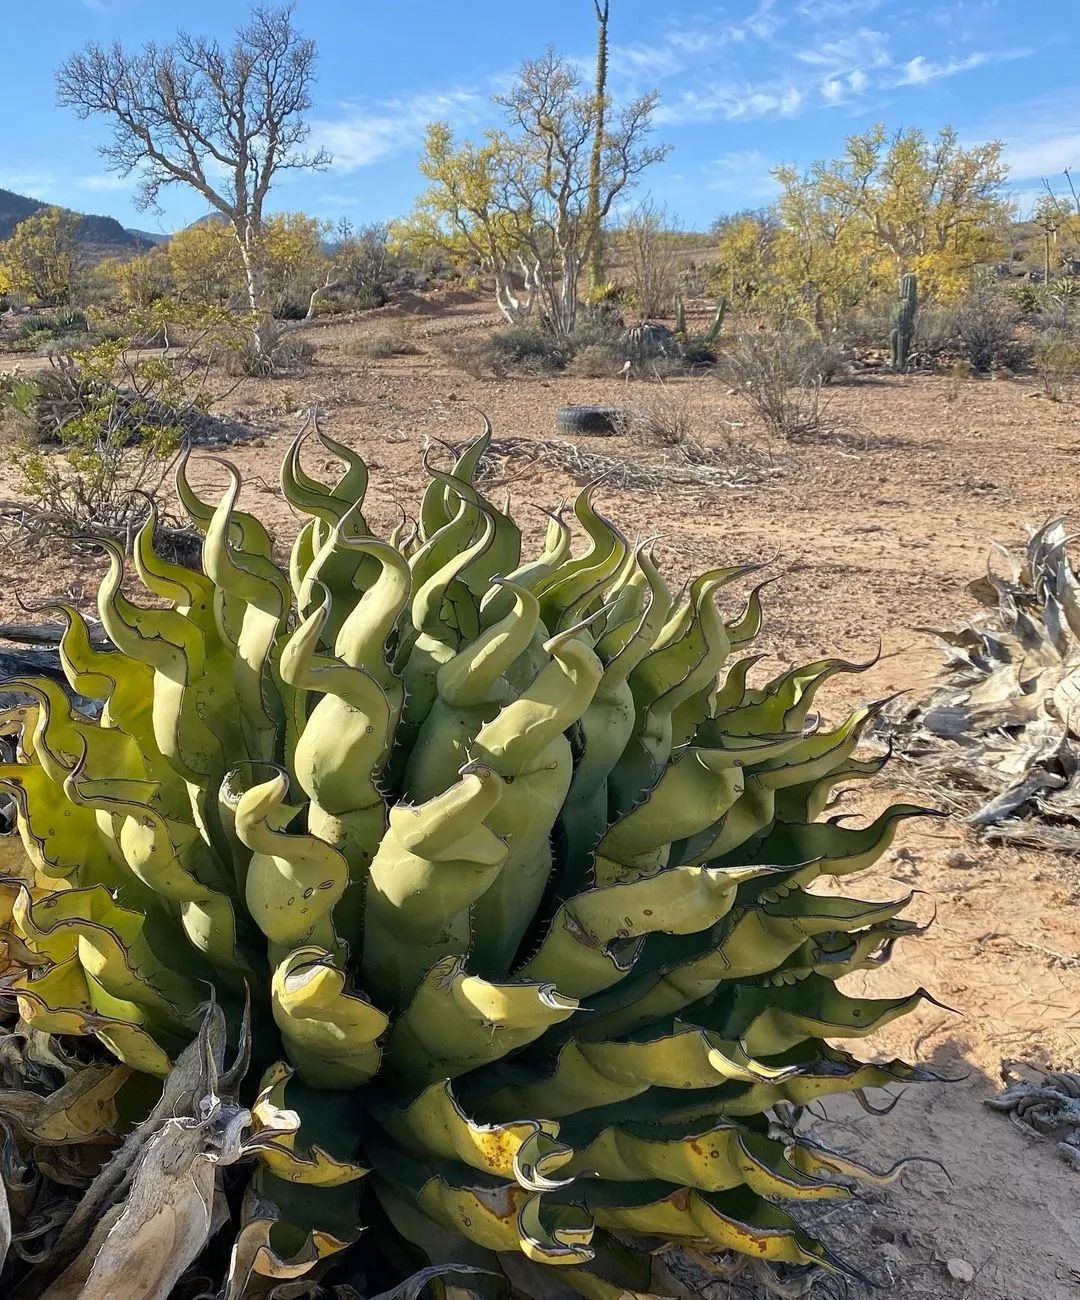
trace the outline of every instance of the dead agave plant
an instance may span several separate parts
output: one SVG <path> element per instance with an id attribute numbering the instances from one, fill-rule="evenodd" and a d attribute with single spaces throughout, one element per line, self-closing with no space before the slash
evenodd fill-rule
<path id="1" fill-rule="evenodd" d="M 928 629 L 946 649 L 946 662 L 938 685 L 927 700 L 917 705 L 901 702 L 891 708 L 883 720 L 903 758 L 911 763 L 919 780 L 955 806 L 972 824 L 992 829 L 995 836 L 1080 853 L 1080 583 L 1070 563 L 1063 520 L 1055 519 L 1032 531 L 1022 555 L 998 545 L 995 549 L 1006 565 L 1004 576 L 989 565 L 987 574 L 966 588 L 979 603 L 981 610 L 957 632 Z"/>

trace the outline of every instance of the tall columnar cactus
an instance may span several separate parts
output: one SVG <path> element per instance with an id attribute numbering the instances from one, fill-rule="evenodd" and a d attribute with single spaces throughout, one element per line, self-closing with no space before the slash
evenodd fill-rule
<path id="1" fill-rule="evenodd" d="M 918 293 L 917 274 L 907 273 L 900 277 L 897 313 L 897 323 L 890 333 L 891 362 L 893 370 L 899 373 L 907 370 L 915 333 L 915 326 L 918 303 Z"/>
<path id="2" fill-rule="evenodd" d="M 250 1021 L 251 1104 L 256 1170 L 242 1208 L 233 1267 L 295 1277 L 352 1241 L 375 1214 L 382 1227 L 363 1242 L 399 1241 L 398 1258 L 507 1267 L 527 1293 L 529 1267 L 549 1266 L 586 1298 L 648 1290 L 647 1256 L 619 1245 L 627 1235 L 745 1252 L 764 1260 L 845 1269 L 780 1203 L 844 1196 L 861 1167 L 797 1136 L 770 1108 L 921 1076 L 898 1061 L 867 1065 L 826 1040 L 863 1037 L 927 997 L 854 997 L 837 989 L 841 976 L 879 966 L 913 923 L 898 918 L 908 900 L 861 901 L 810 888 L 868 867 L 919 808 L 898 803 L 864 826 L 824 814 L 838 786 L 875 776 L 884 760 L 855 753 L 875 705 L 828 726 L 811 710 L 820 687 L 859 666 L 827 658 L 750 686 L 762 609 L 758 587 L 737 616 L 723 618 L 715 598 L 755 566 L 713 568 L 673 594 L 648 543 L 631 544 L 583 491 L 573 509 L 586 543 L 576 554 L 562 514 L 550 515 L 543 552 L 523 560 L 519 527 L 472 485 L 490 430 L 429 482 L 415 528 L 375 538 L 362 513 L 368 472 L 357 454 L 319 434 L 344 471 L 331 487 L 304 470 L 299 440 L 284 459 L 283 494 L 305 520 L 283 571 L 261 522 L 240 509 L 237 471 L 217 505 L 200 498 L 180 465 L 178 495 L 204 537 L 202 573 L 175 566 L 156 551 L 153 511 L 134 543 L 134 570 L 154 602 L 130 597 L 123 552 L 108 543 L 98 610 L 114 649 L 96 649 L 82 615 L 63 605 L 62 664 L 74 689 L 104 706 L 99 721 L 78 713 L 53 681 L 20 680 L 33 705 L 4 719 L 19 748 L 0 778 L 15 798 L 28 867 L 10 894 L 9 938 L 21 968 L 11 982 L 27 1027 L 53 1034 L 93 1036 L 115 1063 L 94 1086 L 112 1101 L 65 1112 L 68 1140 L 137 1113 L 197 1031 L 210 987 L 236 1041 Z"/>

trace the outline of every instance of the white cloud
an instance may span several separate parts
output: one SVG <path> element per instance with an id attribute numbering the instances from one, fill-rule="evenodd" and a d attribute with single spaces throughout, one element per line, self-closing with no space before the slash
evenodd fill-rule
<path id="1" fill-rule="evenodd" d="M 833 73 L 849 72 L 855 69 L 869 68 L 873 69 L 889 66 L 890 60 L 887 37 L 879 31 L 870 29 L 862 29 L 848 36 L 836 40 L 824 42 L 799 51 L 796 56 L 800 62 Z"/>
<path id="2" fill-rule="evenodd" d="M 867 14 L 880 7 L 881 0 L 805 0 L 796 9 L 797 15 L 808 21 L 821 24 L 849 19 Z"/>
<path id="3" fill-rule="evenodd" d="M 25 171 L 0 172 L 0 187 L 30 197 L 40 198 L 49 195 L 55 188 L 57 180 L 54 174 L 41 170 L 30 169 Z"/>
<path id="4" fill-rule="evenodd" d="M 703 91 L 686 91 L 675 99 L 660 103 L 655 116 L 656 123 L 674 125 L 700 123 L 714 120 L 743 121 L 764 118 L 789 118 L 797 115 L 805 104 L 805 94 L 800 88 L 791 83 L 760 85 L 719 84 Z"/>
<path id="5" fill-rule="evenodd" d="M 469 125 L 478 121 L 484 98 L 478 91 L 460 90 L 426 92 L 404 99 L 382 101 L 370 109 L 356 105 L 343 105 L 347 112 L 338 119 L 316 119 L 311 122 L 311 143 L 316 147 L 326 148 L 333 156 L 332 171 L 349 172 L 378 163 L 394 155 L 417 147 L 422 141 L 426 127 L 431 121 L 446 120 L 456 125 Z"/>
<path id="6" fill-rule="evenodd" d="M 969 71 L 986 63 L 990 56 L 984 52 L 976 51 L 964 57 L 950 59 L 946 62 L 936 63 L 921 55 L 914 57 L 902 66 L 900 77 L 896 84 L 902 86 L 918 86 L 946 77 Z"/>
<path id="7" fill-rule="evenodd" d="M 111 174 L 87 175 L 76 179 L 72 183 L 78 188 L 91 191 L 114 192 L 129 192 L 133 190 L 136 183 L 131 177 L 123 177 Z"/>
<path id="8" fill-rule="evenodd" d="M 1026 130 L 1006 146 L 1004 157 L 1010 168 L 1010 176 L 1021 181 L 1059 175 L 1067 168 L 1080 171 L 1080 131 L 1056 130 L 1051 129 L 1045 135 L 1032 137 Z"/>
<path id="9" fill-rule="evenodd" d="M 757 149 L 734 151 L 724 154 L 704 166 L 706 188 L 729 196 L 736 201 L 746 204 L 770 200 L 776 195 L 777 185 L 770 172 L 773 162 Z"/>

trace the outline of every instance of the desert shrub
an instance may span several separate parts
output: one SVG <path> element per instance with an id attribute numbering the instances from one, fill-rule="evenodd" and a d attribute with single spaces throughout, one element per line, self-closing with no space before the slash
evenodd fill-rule
<path id="1" fill-rule="evenodd" d="M 497 354 L 504 357 L 507 369 L 527 374 L 543 374 L 552 373 L 565 368 L 568 358 L 568 350 L 540 325 L 520 324 L 498 329 L 491 334 L 490 340 Z"/>
<path id="2" fill-rule="evenodd" d="M 915 345 L 914 352 L 920 367 L 926 369 L 936 369 L 955 359 L 964 346 L 958 331 L 955 311 L 951 308 L 935 304 L 929 304 L 919 308 L 915 322 Z"/>
<path id="3" fill-rule="evenodd" d="M 558 343 L 551 334 L 538 325 L 520 324 L 497 329 L 487 334 L 468 335 L 439 343 L 440 353 L 448 363 L 475 378 L 501 378 L 511 373 L 526 375 L 550 374 L 566 368 L 570 351 Z"/>
<path id="4" fill-rule="evenodd" d="M 251 325 L 238 330 L 225 346 L 225 368 L 229 375 L 256 378 L 268 378 L 301 373 L 311 365 L 317 353 L 316 346 L 299 331 L 293 330 L 269 316 L 264 316 Z"/>
<path id="5" fill-rule="evenodd" d="M 994 288 L 986 287 L 974 290 L 958 303 L 954 312 L 955 330 L 971 364 L 979 372 L 1001 367 L 1014 369 L 1023 363 L 1024 355 L 1022 347 L 1014 335 L 1020 312 L 1015 303 Z"/>
<path id="6" fill-rule="evenodd" d="M 57 335 L 47 334 L 36 335 L 34 339 L 35 349 L 40 355 L 55 355 L 68 354 L 80 351 L 92 346 L 94 342 L 94 337 L 87 333 Z"/>
<path id="7" fill-rule="evenodd" d="M 575 351 L 568 367 L 569 372 L 576 376 L 586 378 L 613 378 L 621 376 L 625 371 L 627 357 L 624 349 L 618 344 L 598 342 L 587 344 Z"/>
<path id="8" fill-rule="evenodd" d="M 174 358 L 139 358 L 128 339 L 98 341 L 76 353 L 51 356 L 49 370 L 22 383 L 8 382 L 0 394 L 8 460 L 16 472 L 20 491 L 27 499 L 26 513 L 18 519 L 31 534 L 39 523 L 70 535 L 88 534 L 120 536 L 146 513 L 146 497 L 157 497 L 177 450 L 206 413 L 208 402 L 201 356 L 195 348 Z"/>
<path id="9" fill-rule="evenodd" d="M 1072 398 L 1080 373 L 1080 341 L 1075 332 L 1045 332 L 1034 342 L 1031 359 L 1032 365 L 1042 384 L 1045 394 L 1055 401 L 1064 401 Z"/>
<path id="10" fill-rule="evenodd" d="M 344 343 L 344 350 L 354 356 L 376 359 L 419 354 L 422 350 L 413 339 L 399 326 L 384 326 L 366 330 L 351 337 Z"/>
<path id="11" fill-rule="evenodd" d="M 633 401 L 617 431 L 622 436 L 628 437 L 649 448 L 680 448 L 703 452 L 703 445 L 696 432 L 697 424 L 696 416 L 683 395 L 660 383 L 636 390 Z"/>
<path id="12" fill-rule="evenodd" d="M 792 326 L 778 330 L 746 331 L 739 334 L 723 359 L 724 372 L 736 391 L 775 436 L 788 439 L 817 432 L 822 426 L 822 390 L 828 359 L 828 346 L 801 328 Z"/>
<path id="13" fill-rule="evenodd" d="M 476 379 L 502 379 L 507 373 L 506 358 L 494 345 L 489 334 L 477 333 L 437 340 L 435 346 L 442 359 L 449 365 Z"/>
<path id="14" fill-rule="evenodd" d="M 575 353 L 594 345 L 607 346 L 617 348 L 621 346 L 625 331 L 622 317 L 620 311 L 602 307 L 586 307 L 580 309 L 574 330 L 569 341 L 569 349 Z"/>

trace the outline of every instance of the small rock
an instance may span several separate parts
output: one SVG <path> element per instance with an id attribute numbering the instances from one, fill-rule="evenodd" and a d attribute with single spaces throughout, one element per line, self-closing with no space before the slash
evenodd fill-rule
<path id="1" fill-rule="evenodd" d="M 947 856 L 946 861 L 947 866 L 954 869 L 971 869 L 978 865 L 975 859 L 960 851 L 954 851 Z"/>
<path id="2" fill-rule="evenodd" d="M 975 1274 L 975 1268 L 967 1261 L 960 1258 L 952 1258 L 947 1261 L 946 1268 L 952 1278 L 967 1283 L 973 1281 Z"/>

